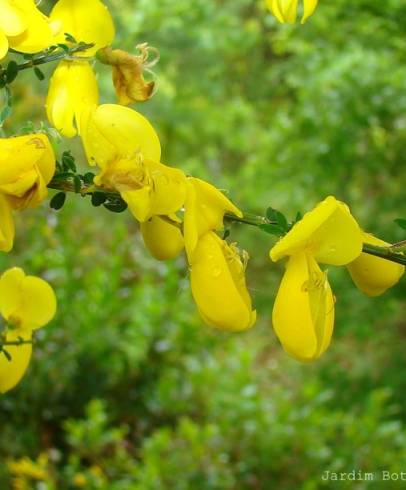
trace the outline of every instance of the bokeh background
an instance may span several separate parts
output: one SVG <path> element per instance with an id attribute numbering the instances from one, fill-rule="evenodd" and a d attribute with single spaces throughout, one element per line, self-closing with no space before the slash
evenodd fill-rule
<path id="1" fill-rule="evenodd" d="M 137 225 L 128 213 L 114 215 L 74 195 L 58 214 L 46 206 L 18 217 L 16 247 L 10 255 L 0 254 L 1 271 L 15 264 L 50 281 L 56 289 L 60 307 L 57 318 L 37 335 L 35 355 L 27 375 L 17 388 L 0 399 L 0 489 L 222 490 L 317 489 L 335 485 L 320 478 L 324 471 L 406 471 L 405 280 L 380 298 L 366 298 L 353 285 L 344 268 L 328 271 L 337 301 L 336 333 L 330 350 L 315 364 L 303 365 L 285 356 L 271 328 L 271 309 L 284 266 L 267 260 L 273 238 L 248 227 L 233 227 L 232 235 L 251 255 L 248 272 L 250 290 L 259 313 L 258 325 L 250 332 L 231 335 L 208 329 L 198 317 L 189 291 L 187 267 L 183 259 L 161 264 L 151 259 L 144 249 Z M 330 193 L 347 202 L 364 228 L 392 242 L 406 238 L 392 220 L 405 216 L 406 76 L 406 6 L 404 0 L 323 1 L 306 26 L 279 26 L 260 0 L 112 0 L 108 2 L 117 24 L 116 45 L 131 50 L 144 40 L 159 49 L 162 58 L 154 70 L 160 83 L 156 97 L 136 108 L 149 117 L 162 139 L 164 161 L 225 188 L 244 210 L 260 214 L 270 205 L 293 218 L 298 210 L 307 211 Z M 15 87 L 15 109 L 4 130 L 8 136 L 45 121 L 44 104 L 47 82 L 34 81 L 33 73 L 25 72 Z M 337 488 L 361 489 L 404 488 L 405 482 L 359 481 L 336 483 Z M 96 63 L 104 101 L 115 101 L 108 69 Z M 71 148 L 80 162 L 83 158 L 79 140 L 59 142 L 59 152 Z M 52 2 L 41 2 L 46 12 Z"/>

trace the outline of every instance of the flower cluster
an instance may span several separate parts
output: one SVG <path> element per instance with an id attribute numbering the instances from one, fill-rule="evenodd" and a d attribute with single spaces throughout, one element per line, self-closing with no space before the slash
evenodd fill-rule
<path id="1" fill-rule="evenodd" d="M 26 276 L 23 270 L 19 268 L 12 268 L 3 273 L 0 279 L 0 313 L 6 324 L 0 332 L 1 347 L 0 358 L 0 393 L 4 393 L 12 388 L 20 381 L 28 366 L 32 352 L 32 338 L 33 332 L 49 323 L 55 315 L 56 309 L 56 298 L 53 290 L 47 282 L 37 277 L 31 276 Z"/>
<path id="2" fill-rule="evenodd" d="M 119 194 L 140 226 L 140 231 L 147 249 L 157 260 L 171 260 L 184 253 L 189 267 L 192 294 L 202 319 L 209 325 L 225 331 L 238 332 L 252 328 L 257 316 L 244 278 L 249 255 L 221 236 L 225 215 L 244 221 L 244 214 L 224 193 L 208 182 L 188 175 L 162 161 L 160 140 L 153 126 L 142 114 L 126 106 L 133 102 L 147 100 L 153 93 L 154 83 L 144 80 L 143 71 L 155 62 L 147 60 L 151 49 L 146 44 L 138 45 L 140 55 L 131 55 L 121 50 L 111 48 L 115 33 L 113 20 L 106 6 L 99 0 L 58 0 L 48 18 L 39 11 L 32 0 L 0 0 L 0 60 L 10 47 L 24 53 L 34 53 L 49 47 L 50 53 L 58 45 L 69 51 L 69 44 L 86 43 L 79 57 L 64 56 L 51 78 L 46 104 L 48 120 L 64 137 L 80 136 L 89 165 L 98 168 L 91 187 L 101 192 Z M 273 312 L 273 327 L 286 352 L 302 362 L 319 358 L 330 344 L 334 325 L 335 301 L 328 279 L 328 272 L 320 266 L 346 266 L 356 286 L 369 296 L 379 295 L 399 281 L 405 266 L 363 253 L 364 243 L 387 248 L 390 244 L 362 231 L 346 205 L 330 196 L 289 228 L 270 251 L 272 262 L 287 258 L 286 269 L 276 299 Z M 0 280 L 0 311 L 7 325 L 0 333 L 0 392 L 4 392 L 16 385 L 23 375 L 30 361 L 32 332 L 50 321 L 55 314 L 56 300 L 51 287 L 41 279 L 25 275 L 21 269 L 15 268 L 4 273 Z M 42 133 L 0 139 L 0 251 L 8 252 L 13 248 L 14 234 L 13 212 L 36 207 L 47 197 L 47 187 L 56 172 L 55 156 L 49 138 Z M 96 55 L 101 62 L 111 65 L 119 104 L 99 104 L 98 82 L 91 63 Z M 298 0 L 267 0 L 268 6 L 280 22 L 295 22 L 297 13 Z M 302 23 L 314 12 L 318 0 L 304 0 Z"/>

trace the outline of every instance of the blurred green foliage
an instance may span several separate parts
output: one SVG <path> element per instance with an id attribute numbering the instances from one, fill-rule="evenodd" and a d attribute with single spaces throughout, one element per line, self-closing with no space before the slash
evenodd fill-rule
<path id="1" fill-rule="evenodd" d="M 337 300 L 336 334 L 331 348 L 316 365 L 300 365 L 281 352 L 270 326 L 271 308 L 283 267 L 268 263 L 269 236 L 252 229 L 234 227 L 231 236 L 250 252 L 249 283 L 259 314 L 258 326 L 247 334 L 227 335 L 204 327 L 192 304 L 184 260 L 163 264 L 153 261 L 144 250 L 135 223 L 127 213 L 117 216 L 70 195 L 66 205 L 58 214 L 45 207 L 19 216 L 15 251 L 0 257 L 1 270 L 16 264 L 51 281 L 57 291 L 60 312 L 52 325 L 38 333 L 34 359 L 26 377 L 16 389 L 0 399 L 0 488 L 4 489 L 215 490 L 332 488 L 320 478 L 324 471 L 405 471 L 406 450 L 405 311 L 405 281 L 379 299 L 365 298 L 352 284 L 344 269 L 328 271 Z M 322 2 L 306 26 L 279 26 L 260 0 L 137 0 L 110 0 L 117 25 L 116 46 L 132 50 L 137 43 L 147 41 L 161 51 L 161 61 L 155 69 L 160 89 L 152 101 L 136 107 L 150 118 L 162 138 L 165 162 L 207 179 L 224 189 L 247 211 L 262 213 L 269 205 L 293 217 L 331 193 L 347 202 L 363 227 L 391 242 L 404 238 L 404 232 L 393 224 L 394 218 L 405 217 L 406 71 L 406 4 L 401 0 L 371 0 Z M 47 85 L 26 72 L 14 90 L 14 116 L 5 127 L 7 135 L 19 132 L 31 119 L 36 127 L 45 119 L 43 105 Z M 115 98 L 107 67 L 97 65 L 104 102 Z M 383 482 L 341 482 L 340 488 L 380 489 Z M 60 153 L 69 147 L 80 159 L 81 151 L 78 141 L 60 143 Z M 390 482 L 390 488 L 403 488 L 402 482 Z"/>

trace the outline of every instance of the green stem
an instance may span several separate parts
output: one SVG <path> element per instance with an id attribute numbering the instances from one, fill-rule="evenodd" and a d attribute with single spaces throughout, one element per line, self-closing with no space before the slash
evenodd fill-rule
<path id="1" fill-rule="evenodd" d="M 397 251 L 399 245 L 404 246 L 406 242 L 400 242 L 389 247 L 381 247 L 369 244 L 363 244 L 363 252 L 380 258 L 400 264 L 406 265 L 406 256 L 401 252 Z M 228 213 L 225 216 L 225 221 L 231 223 L 240 223 L 258 227 L 265 224 L 276 224 L 276 222 L 268 220 L 266 217 L 256 215 L 248 213 L 244 213 L 242 217 L 238 217 L 232 214 Z M 83 184 L 79 192 L 82 196 L 89 195 L 96 191 L 105 193 L 106 196 L 117 201 L 122 201 L 120 194 L 114 190 L 99 188 L 91 184 Z M 76 192 L 75 187 L 73 182 L 65 178 L 61 179 L 55 176 L 48 185 L 49 188 L 61 191 L 70 192 Z"/>
<path id="2" fill-rule="evenodd" d="M 69 58 L 77 53 L 82 52 L 93 47 L 95 44 L 91 44 L 81 43 L 76 46 L 69 48 L 65 50 L 61 48 L 56 52 L 54 50 L 50 52 L 45 52 L 45 53 L 27 61 L 17 65 L 18 71 L 22 71 L 40 65 Z"/>

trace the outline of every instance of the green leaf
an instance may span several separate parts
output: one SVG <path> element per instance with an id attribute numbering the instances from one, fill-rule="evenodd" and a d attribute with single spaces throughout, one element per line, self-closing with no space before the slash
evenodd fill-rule
<path id="1" fill-rule="evenodd" d="M 75 175 L 73 179 L 75 191 L 75 193 L 80 193 L 82 188 L 82 182 L 79 176 L 77 175 Z"/>
<path id="2" fill-rule="evenodd" d="M 393 221 L 400 227 L 405 230 L 406 230 L 406 219 L 400 218 L 396 219 Z"/>
<path id="3" fill-rule="evenodd" d="M 34 70 L 34 72 L 37 77 L 40 81 L 43 81 L 45 78 L 45 76 L 43 72 L 37 67 L 35 67 Z"/>
<path id="4" fill-rule="evenodd" d="M 11 106 L 7 105 L 0 111 L 0 127 L 4 124 L 5 120 L 11 115 L 12 110 Z"/>
<path id="5" fill-rule="evenodd" d="M 13 60 L 9 62 L 6 69 L 6 82 L 9 84 L 13 82 L 16 78 L 18 74 L 18 64 L 14 61 Z"/>
<path id="6" fill-rule="evenodd" d="M 93 206 L 97 207 L 105 203 L 107 197 L 104 192 L 97 191 L 93 193 L 92 192 L 91 202 Z"/>
<path id="7" fill-rule="evenodd" d="M 12 357 L 8 351 L 3 348 L 2 347 L 1 351 L 9 362 L 12 360 Z"/>
<path id="8" fill-rule="evenodd" d="M 128 205 L 123 201 L 118 201 L 120 202 L 112 203 L 108 203 L 104 204 L 104 207 L 110 211 L 116 213 L 120 213 L 125 211 L 128 207 Z"/>
<path id="9" fill-rule="evenodd" d="M 269 221 L 274 222 L 284 231 L 287 231 L 288 227 L 288 222 L 285 216 L 279 211 L 273 208 L 269 207 L 266 211 L 266 216 Z"/>
<path id="10" fill-rule="evenodd" d="M 58 193 L 54 195 L 50 202 L 50 207 L 55 210 L 59 210 L 64 206 L 66 199 L 66 193 L 64 192 L 58 192 Z"/>
<path id="11" fill-rule="evenodd" d="M 94 179 L 95 175 L 95 174 L 91 172 L 88 172 L 83 175 L 83 181 L 87 184 L 93 184 Z"/>
<path id="12" fill-rule="evenodd" d="M 62 164 L 65 171 L 70 170 L 75 173 L 77 169 L 76 166 L 74 157 L 71 155 L 70 151 L 65 151 L 62 155 Z"/>
<path id="13" fill-rule="evenodd" d="M 263 230 L 267 233 L 272 235 L 281 236 L 285 234 L 286 233 L 286 229 L 276 224 L 261 224 L 263 225 L 259 225 L 259 228 Z"/>
<path id="14" fill-rule="evenodd" d="M 73 35 L 72 35 L 68 33 L 64 33 L 65 37 L 65 39 L 67 42 L 71 42 L 72 43 L 77 44 L 77 42 Z"/>

